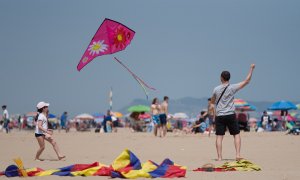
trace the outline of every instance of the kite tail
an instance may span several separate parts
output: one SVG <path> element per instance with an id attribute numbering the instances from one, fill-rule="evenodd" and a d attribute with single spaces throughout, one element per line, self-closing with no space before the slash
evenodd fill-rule
<path id="1" fill-rule="evenodd" d="M 140 85 L 142 87 L 148 101 L 148 94 L 149 94 L 145 87 L 145 86 L 150 89 L 152 90 L 156 90 L 156 89 L 148 85 L 141 79 L 128 68 L 128 67 L 115 57 L 114 58 L 115 60 L 127 70 Z"/>
<path id="2" fill-rule="evenodd" d="M 156 89 L 148 85 L 140 78 L 129 69 L 128 67 L 115 57 L 113 58 L 119 63 L 131 73 L 132 75 L 133 76 L 140 81 L 143 85 L 152 90 L 156 90 Z"/>

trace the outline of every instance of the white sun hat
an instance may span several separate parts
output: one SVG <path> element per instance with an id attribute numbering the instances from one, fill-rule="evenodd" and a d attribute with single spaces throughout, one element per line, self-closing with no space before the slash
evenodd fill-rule
<path id="1" fill-rule="evenodd" d="M 47 107 L 51 104 L 47 103 L 46 103 L 42 101 L 43 102 L 39 102 L 37 105 L 37 108 L 40 109 L 47 106 Z"/>

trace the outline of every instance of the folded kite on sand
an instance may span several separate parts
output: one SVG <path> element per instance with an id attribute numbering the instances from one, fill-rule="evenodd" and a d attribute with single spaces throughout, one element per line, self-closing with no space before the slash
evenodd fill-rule
<path id="1" fill-rule="evenodd" d="M 150 160 L 142 164 L 141 164 L 139 159 L 130 151 L 126 149 L 120 154 L 110 166 L 105 165 L 97 162 L 90 164 L 76 164 L 56 169 L 44 170 L 40 168 L 21 169 L 14 165 L 10 165 L 4 172 L 0 172 L 0 176 L 4 175 L 8 177 L 20 177 L 25 176 L 20 172 L 25 170 L 27 176 L 47 176 L 51 175 L 64 176 L 109 176 L 115 178 L 126 178 L 130 179 L 135 178 L 164 178 L 181 177 L 185 177 L 186 171 L 186 167 L 177 165 L 172 161 L 168 159 L 166 159 L 159 165 Z"/>
<path id="2" fill-rule="evenodd" d="M 216 167 L 213 166 L 215 165 L 209 164 L 204 165 L 200 168 L 194 169 L 193 171 L 211 172 L 218 172 L 235 171 L 261 171 L 261 168 L 257 165 L 245 159 L 241 159 L 241 160 L 229 162 L 225 162 L 222 166 Z"/>

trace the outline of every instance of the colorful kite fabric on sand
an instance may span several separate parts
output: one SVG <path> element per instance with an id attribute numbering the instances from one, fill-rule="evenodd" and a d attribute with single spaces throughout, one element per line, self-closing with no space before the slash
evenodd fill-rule
<path id="1" fill-rule="evenodd" d="M 238 161 L 226 162 L 221 166 L 219 167 L 203 168 L 203 167 L 192 170 L 194 171 L 211 172 L 219 172 L 236 171 L 261 171 L 261 168 L 257 165 L 245 159 L 242 159 Z"/>
<path id="2" fill-rule="evenodd" d="M 51 175 L 64 176 L 109 176 L 115 178 L 125 178 L 129 179 L 138 178 L 164 178 L 181 177 L 185 177 L 186 171 L 186 167 L 181 166 L 176 164 L 172 161 L 168 159 L 164 160 L 160 165 L 158 165 L 150 160 L 142 164 L 141 164 L 139 159 L 130 151 L 126 149 L 115 159 L 111 166 L 107 166 L 97 162 L 90 164 L 76 164 L 56 169 L 44 170 L 40 168 L 35 168 L 25 169 L 28 176 L 47 176 Z M 0 172 L 0 176 L 3 175 L 10 177 L 22 176 L 17 166 L 11 165 L 4 172 Z"/>

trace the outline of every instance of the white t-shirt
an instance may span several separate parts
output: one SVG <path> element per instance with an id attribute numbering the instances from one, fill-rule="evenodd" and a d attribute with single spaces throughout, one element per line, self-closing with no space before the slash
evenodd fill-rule
<path id="1" fill-rule="evenodd" d="M 48 128 L 48 121 L 46 117 L 43 113 L 40 113 L 38 117 L 38 120 L 37 121 L 35 133 L 38 134 L 44 134 L 44 132 L 38 128 L 38 122 L 41 121 L 42 121 L 42 127 L 47 130 Z"/>
<path id="2" fill-rule="evenodd" d="M 6 108 L 3 112 L 3 119 L 5 115 L 7 120 L 8 118 L 9 120 L 9 114 L 7 110 Z"/>
<path id="3" fill-rule="evenodd" d="M 215 104 L 218 101 L 222 93 L 227 86 L 228 86 L 228 87 L 221 98 L 218 105 L 216 105 L 216 114 L 217 116 L 221 116 L 230 115 L 235 113 L 235 108 L 233 100 L 234 100 L 234 95 L 239 89 L 240 85 L 239 83 L 237 84 L 230 84 L 229 86 L 226 84 L 222 84 L 216 87 L 213 92 L 213 96 L 215 96 Z"/>

